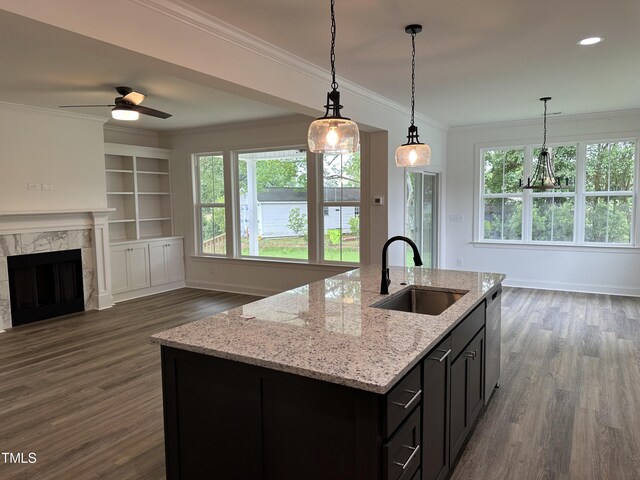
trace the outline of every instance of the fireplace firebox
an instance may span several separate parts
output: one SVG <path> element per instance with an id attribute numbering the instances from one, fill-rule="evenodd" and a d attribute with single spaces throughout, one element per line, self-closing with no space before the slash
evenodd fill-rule
<path id="1" fill-rule="evenodd" d="M 7 257 L 12 322 L 13 326 L 17 326 L 72 313 L 84 311 L 81 249 L 70 250 L 11 256 Z"/>

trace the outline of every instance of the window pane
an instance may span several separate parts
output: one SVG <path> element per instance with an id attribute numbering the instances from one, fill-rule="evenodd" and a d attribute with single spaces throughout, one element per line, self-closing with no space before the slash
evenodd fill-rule
<path id="1" fill-rule="evenodd" d="M 240 225 L 241 255 L 246 256 L 253 256 L 296 259 L 308 259 L 307 167 L 305 150 L 283 150 L 246 153 L 238 154 L 240 202 Z"/>
<path id="2" fill-rule="evenodd" d="M 562 191 L 575 191 L 576 168 L 577 156 L 577 145 L 562 145 L 548 148 L 552 158 L 555 176 L 560 178 L 560 181 L 563 186 Z M 537 164 L 537 160 L 540 154 L 541 148 L 533 148 L 533 162 L 532 169 L 535 170 Z M 565 179 L 569 178 L 569 185 L 565 187 Z"/>
<path id="3" fill-rule="evenodd" d="M 511 240 L 521 240 L 522 236 L 522 198 L 516 197 L 508 198 L 492 198 L 484 200 L 484 239 Z"/>
<path id="4" fill-rule="evenodd" d="M 224 180 L 223 159 L 221 155 L 208 155 L 198 157 L 199 168 L 200 188 L 200 203 L 224 203 L 225 199 L 224 192 Z"/>
<path id="5" fill-rule="evenodd" d="M 589 242 L 608 243 L 630 243 L 631 239 L 632 213 L 632 196 L 586 196 L 585 241 Z"/>
<path id="6" fill-rule="evenodd" d="M 633 191 L 634 183 L 635 144 L 631 142 L 614 142 L 608 143 L 588 144 L 586 148 L 586 191 Z"/>
<path id="7" fill-rule="evenodd" d="M 359 262 L 359 215 L 355 215 L 355 207 L 329 206 L 329 215 L 324 217 L 324 259 L 329 261 L 348 262 Z"/>
<path id="8" fill-rule="evenodd" d="M 225 216 L 225 207 L 201 207 L 201 226 L 202 252 L 208 254 L 226 254 L 226 239 Z"/>
<path id="9" fill-rule="evenodd" d="M 573 197 L 533 197 L 533 204 L 532 235 L 532 241 L 563 242 L 573 242 L 574 217 L 574 206 L 575 202 Z"/>
<path id="10" fill-rule="evenodd" d="M 523 176 L 524 170 L 524 148 L 520 149 L 506 150 L 488 150 L 484 152 L 484 194 L 510 193 L 516 193 L 521 191 L 520 182 Z"/>
<path id="11" fill-rule="evenodd" d="M 323 166 L 324 202 L 360 202 L 360 152 L 352 154 L 325 154 L 323 157 Z"/>

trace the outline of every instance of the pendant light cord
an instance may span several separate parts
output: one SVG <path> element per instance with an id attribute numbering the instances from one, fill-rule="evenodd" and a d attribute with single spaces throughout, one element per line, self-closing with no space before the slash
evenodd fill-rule
<path id="1" fill-rule="evenodd" d="M 336 82 L 335 65 L 335 49 L 336 27 L 334 7 L 335 0 L 331 0 L 331 44 L 330 59 L 331 67 L 332 81 L 331 86 L 333 90 L 338 90 L 338 83 Z"/>
<path id="2" fill-rule="evenodd" d="M 544 107 L 543 128 L 543 144 L 542 148 L 544 149 L 546 148 L 547 128 L 547 101 L 549 101 L 545 99 L 544 102 Z"/>
<path id="3" fill-rule="evenodd" d="M 415 40 L 416 32 L 412 31 L 411 35 L 412 43 L 412 62 L 411 69 L 412 67 L 411 86 L 411 126 L 414 126 L 414 118 L 415 96 Z"/>

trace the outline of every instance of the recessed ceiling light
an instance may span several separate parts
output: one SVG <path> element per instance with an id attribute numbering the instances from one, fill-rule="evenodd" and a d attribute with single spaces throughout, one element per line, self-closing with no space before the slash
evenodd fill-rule
<path id="1" fill-rule="evenodd" d="M 578 43 L 578 44 L 583 46 L 592 45 L 599 43 L 604 40 L 603 39 L 602 37 L 590 37 L 582 39 Z"/>

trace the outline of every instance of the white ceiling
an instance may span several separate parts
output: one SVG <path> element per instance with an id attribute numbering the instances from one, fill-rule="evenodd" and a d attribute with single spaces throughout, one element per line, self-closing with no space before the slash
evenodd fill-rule
<path id="1" fill-rule="evenodd" d="M 337 74 L 404 105 L 409 104 L 410 40 L 403 27 L 409 23 L 422 23 L 425 29 L 417 36 L 417 111 L 447 124 L 457 125 L 531 118 L 541 115 L 540 96 L 553 96 L 549 111 L 573 114 L 640 108 L 640 48 L 640 2 L 636 0 L 565 0 L 561 1 L 455 0 L 428 3 L 417 0 L 337 0 Z M 184 128 L 293 114 L 281 107 L 221 92 L 210 79 L 178 67 L 0 10 L 0 100 L 51 108 L 64 104 L 113 103 L 115 86 L 123 84 L 148 94 L 144 105 L 171 113 L 175 116 L 166 121 L 147 117 L 134 126 L 157 130 Z M 329 30 L 329 1 L 271 0 L 267 2 L 256 0 L 190 0 L 182 1 L 323 68 L 328 68 Z M 604 43 L 589 47 L 577 47 L 576 41 L 590 35 L 605 36 Z M 73 109 L 74 111 L 109 117 L 109 108 Z"/>
<path id="2" fill-rule="evenodd" d="M 0 63 L 3 67 L 0 76 L 0 101 L 56 109 L 61 105 L 98 104 L 112 104 L 117 94 L 114 87 L 124 85 L 148 95 L 143 105 L 173 114 L 170 119 L 165 120 L 143 115 L 135 122 L 111 120 L 109 107 L 63 109 L 68 111 L 102 117 L 109 120 L 108 124 L 160 131 L 188 128 L 291 115 L 291 111 L 221 91 L 208 85 L 210 79 L 170 64 L 57 28 L 0 10 Z"/>

